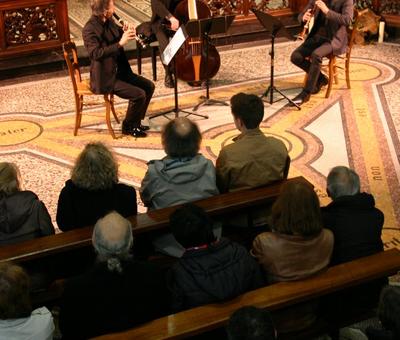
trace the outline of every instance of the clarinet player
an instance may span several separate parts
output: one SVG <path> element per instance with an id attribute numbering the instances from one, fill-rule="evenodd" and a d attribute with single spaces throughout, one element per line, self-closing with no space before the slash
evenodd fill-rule
<path id="1" fill-rule="evenodd" d="M 305 41 L 291 54 L 291 62 L 305 71 L 308 75 L 307 80 L 302 90 L 293 100 L 297 105 L 301 105 L 305 102 L 309 101 L 311 94 L 315 94 L 319 92 L 323 86 L 328 85 L 328 78 L 321 73 L 321 65 L 323 57 L 327 56 L 332 53 L 338 55 L 345 53 L 347 45 L 347 26 L 349 26 L 353 17 L 353 0 L 310 0 L 299 17 L 299 21 L 305 23 L 310 21 L 312 9 L 315 7 L 314 18 L 314 24 Z"/>
<path id="2" fill-rule="evenodd" d="M 122 124 L 122 133 L 136 137 L 146 137 L 146 131 L 149 127 L 141 124 L 141 120 L 144 118 L 150 101 L 154 92 L 155 87 L 152 81 L 133 73 L 124 51 L 124 46 L 130 41 L 135 39 L 136 34 L 133 25 L 125 23 L 122 30 L 115 22 L 112 17 L 115 10 L 114 4 L 114 0 L 91 0 L 92 15 L 86 24 L 83 29 L 83 40 L 91 62 L 90 69 L 90 86 L 92 91 L 97 94 L 113 93 L 122 98 L 130 100 L 128 106 L 125 118 Z"/>

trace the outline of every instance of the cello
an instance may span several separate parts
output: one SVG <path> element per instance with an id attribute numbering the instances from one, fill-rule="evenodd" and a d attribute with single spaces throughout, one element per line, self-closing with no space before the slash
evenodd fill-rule
<path id="1" fill-rule="evenodd" d="M 178 78 L 189 83 L 201 84 L 201 82 L 214 77 L 218 71 L 220 66 L 220 57 L 218 52 L 214 45 L 204 41 L 204 37 L 197 38 L 188 38 L 176 56 L 176 73 Z M 179 21 L 179 22 L 184 24 L 191 20 L 197 20 L 211 17 L 211 12 L 207 5 L 200 0 L 182 0 L 175 9 L 174 15 Z M 206 52 L 206 44 L 208 44 Z"/>

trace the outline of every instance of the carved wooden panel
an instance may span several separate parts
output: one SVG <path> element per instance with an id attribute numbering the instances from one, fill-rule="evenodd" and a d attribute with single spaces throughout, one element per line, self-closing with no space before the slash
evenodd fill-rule
<path id="1" fill-rule="evenodd" d="M 260 10 L 279 9 L 289 8 L 289 0 L 208 0 L 207 3 L 210 8 L 212 12 L 213 16 L 232 14 L 236 14 L 237 15 L 241 14 L 247 16 L 250 12 L 250 8 L 255 8 Z"/>
<path id="2" fill-rule="evenodd" d="M 61 43 L 69 39 L 67 0 L 0 0 L 0 59 L 17 57 L 24 54 L 32 54 L 41 51 L 56 49 L 61 47 Z"/>
<path id="3" fill-rule="evenodd" d="M 4 21 L 6 36 L 6 46 L 10 46 L 50 40 L 58 39 L 58 36 L 56 28 L 57 20 L 56 22 L 55 4 L 51 4 L 48 6 L 38 6 L 12 10 L 4 11 Z"/>

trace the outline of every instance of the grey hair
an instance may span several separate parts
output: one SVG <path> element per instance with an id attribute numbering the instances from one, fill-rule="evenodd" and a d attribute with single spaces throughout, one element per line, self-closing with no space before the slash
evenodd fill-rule
<path id="1" fill-rule="evenodd" d="M 103 190 L 112 188 L 114 184 L 118 182 L 118 165 L 111 151 L 101 142 L 96 142 L 87 144 L 76 160 L 75 164 L 71 171 L 71 180 L 78 187 L 90 190 Z"/>
<path id="2" fill-rule="evenodd" d="M 130 222 L 115 211 L 113 211 L 97 221 L 94 227 L 92 238 L 92 242 L 97 254 L 97 260 L 100 262 L 105 262 L 109 271 L 121 273 L 122 271 L 122 266 L 121 261 L 131 259 L 130 250 L 133 243 L 132 227 Z"/>
<path id="3" fill-rule="evenodd" d="M 333 200 L 338 198 L 342 196 L 347 196 L 354 195 L 360 192 L 360 181 L 359 177 L 356 172 L 349 168 L 344 166 L 337 166 L 332 168 L 327 178 L 327 186 L 328 192 L 330 196 Z"/>
<path id="4" fill-rule="evenodd" d="M 110 0 L 91 0 L 91 4 L 92 14 L 96 16 L 103 16 L 105 11 L 109 8 L 109 6 Z"/>
<path id="5" fill-rule="evenodd" d="M 2 193 L 6 195 L 10 195 L 20 190 L 19 175 L 19 171 L 17 166 L 13 163 L 5 162 L 1 162 L 0 165 L 0 193 Z"/>

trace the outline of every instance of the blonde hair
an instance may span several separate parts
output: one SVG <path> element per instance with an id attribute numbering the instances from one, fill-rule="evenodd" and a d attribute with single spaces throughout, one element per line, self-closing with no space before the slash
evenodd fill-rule
<path id="1" fill-rule="evenodd" d="M 71 172 L 71 180 L 78 187 L 90 190 L 103 190 L 112 188 L 113 185 L 118 182 L 118 165 L 111 151 L 101 142 L 87 144 L 84 149 L 78 157 L 74 166 Z"/>
<path id="2" fill-rule="evenodd" d="M 20 190 L 19 176 L 19 172 L 18 168 L 14 163 L 2 162 L 0 164 L 0 192 L 6 194 L 6 195 L 10 195 Z"/>

